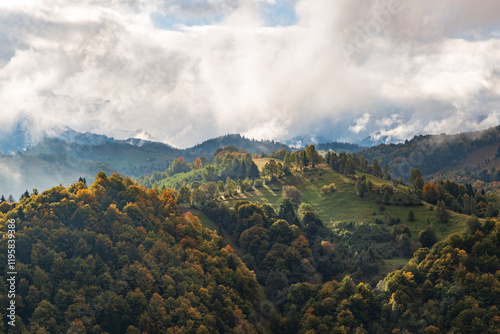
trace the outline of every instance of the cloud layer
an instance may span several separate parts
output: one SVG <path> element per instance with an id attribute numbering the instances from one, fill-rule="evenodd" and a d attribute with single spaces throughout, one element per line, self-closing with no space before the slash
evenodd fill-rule
<path id="1" fill-rule="evenodd" d="M 121 1 L 28 0 L 0 5 L 0 123 L 6 128 L 27 117 L 37 126 L 32 132 L 35 137 L 53 126 L 69 126 L 80 131 L 89 131 L 116 136 L 142 128 L 156 138 L 179 147 L 189 146 L 219 135 L 238 132 L 251 137 L 282 140 L 298 135 L 316 134 L 333 139 L 356 141 L 370 136 L 374 139 L 401 140 L 420 133 L 457 132 L 484 128 L 500 124 L 499 95 L 500 28 L 495 13 L 500 12 L 500 3 L 490 0 L 478 6 L 468 1 L 415 1 L 385 0 L 368 3 L 359 0 L 321 1 L 238 0 L 144 1 L 137 0 Z"/>

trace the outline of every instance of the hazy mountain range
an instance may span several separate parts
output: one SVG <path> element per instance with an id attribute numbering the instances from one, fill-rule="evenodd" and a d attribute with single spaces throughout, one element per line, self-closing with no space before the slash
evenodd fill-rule
<path id="1" fill-rule="evenodd" d="M 179 149 L 164 143 L 148 140 L 146 131 L 137 132 L 141 138 L 131 138 L 119 140 L 103 135 L 91 133 L 81 133 L 68 128 L 56 134 L 47 133 L 36 143 L 29 139 L 26 127 L 19 125 L 10 133 L 4 133 L 0 145 L 0 194 L 17 196 L 26 190 L 31 191 L 34 187 L 43 190 L 58 184 L 68 185 L 82 177 L 92 180 L 98 172 L 115 173 L 136 177 L 156 171 L 164 171 L 172 160 L 182 156 L 189 162 L 200 156 L 211 158 L 217 148 L 232 145 L 242 148 L 253 154 L 271 153 L 282 148 L 292 151 L 309 144 L 315 144 L 318 150 L 353 153 L 360 152 L 370 161 L 374 158 L 379 159 L 382 166 L 387 164 L 392 175 L 406 177 L 412 167 L 420 167 L 427 178 L 431 178 L 439 173 L 468 169 L 488 168 L 496 166 L 495 156 L 500 136 L 499 127 L 476 132 L 455 135 L 417 136 L 413 140 L 397 144 L 383 144 L 368 148 L 356 144 L 335 142 L 321 142 L 327 139 L 320 136 L 304 136 L 296 137 L 283 143 L 273 141 L 248 139 L 238 134 L 227 135 L 211 139 L 187 149 Z M 481 166 L 473 158 L 477 150 L 488 151 Z"/>

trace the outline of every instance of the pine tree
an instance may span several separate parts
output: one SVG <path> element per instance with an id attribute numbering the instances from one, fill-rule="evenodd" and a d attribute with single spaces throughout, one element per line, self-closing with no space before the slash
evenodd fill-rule
<path id="1" fill-rule="evenodd" d="M 437 213 L 439 222 L 443 223 L 447 223 L 449 218 L 449 215 L 446 208 L 445 203 L 441 200 L 439 200 L 437 206 Z"/>
<path id="2" fill-rule="evenodd" d="M 259 178 L 260 177 L 260 173 L 258 168 L 256 164 L 252 161 L 250 165 L 248 174 L 248 178 L 253 179 Z"/>
<path id="3" fill-rule="evenodd" d="M 364 197 L 364 195 L 367 191 L 366 177 L 363 174 L 357 181 L 355 187 L 357 194 L 360 197 Z"/>
<path id="4" fill-rule="evenodd" d="M 415 221 L 415 215 L 413 211 L 413 210 L 410 209 L 408 213 L 408 220 L 411 222 Z"/>
<path id="5" fill-rule="evenodd" d="M 383 176 L 382 171 L 377 159 L 375 157 L 372 161 L 372 172 L 375 176 L 379 176 L 379 177 Z"/>
<path id="6" fill-rule="evenodd" d="M 414 192 L 420 200 L 422 198 L 422 194 L 424 185 L 424 181 L 422 175 L 422 174 L 419 168 L 412 168 L 410 172 L 409 180 L 410 184 L 411 185 Z"/>

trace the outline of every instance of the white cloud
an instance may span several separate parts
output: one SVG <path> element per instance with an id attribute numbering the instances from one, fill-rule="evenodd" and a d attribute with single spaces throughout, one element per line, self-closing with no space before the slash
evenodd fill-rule
<path id="1" fill-rule="evenodd" d="M 366 130 L 366 126 L 368 123 L 370 119 L 370 114 L 366 113 L 361 117 L 356 120 L 356 125 L 352 126 L 349 127 L 349 130 L 357 134 L 361 132 L 362 131 Z"/>
<path id="2" fill-rule="evenodd" d="M 30 117 L 38 126 L 34 133 L 41 133 L 52 125 L 67 125 L 75 129 L 117 135 L 142 128 L 156 137 L 178 146 L 188 146 L 218 135 L 239 132 L 252 137 L 279 139 L 305 134 L 313 134 L 355 140 L 365 133 L 403 140 L 418 133 L 460 131 L 465 121 L 471 130 L 494 125 L 498 118 L 500 44 L 496 17 L 500 4 L 490 0 L 479 6 L 466 1 L 414 1 L 382 0 L 369 5 L 361 1 L 296 1 L 295 13 L 299 23 L 292 26 L 267 26 L 262 16 L 262 1 L 238 0 L 212 1 L 100 1 L 41 0 L 0 4 L 0 62 L 0 122 L 6 127 L 22 117 Z M 355 110 L 367 111 L 361 117 Z"/>

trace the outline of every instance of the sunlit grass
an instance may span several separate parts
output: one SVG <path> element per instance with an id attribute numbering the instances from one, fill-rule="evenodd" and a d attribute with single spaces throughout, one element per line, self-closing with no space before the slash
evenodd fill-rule
<path id="1" fill-rule="evenodd" d="M 425 203 L 421 205 L 384 205 L 383 211 L 379 207 L 379 203 L 382 199 L 382 193 L 378 194 L 374 191 L 368 193 L 361 199 L 355 192 L 355 179 L 346 176 L 335 172 L 327 166 L 319 166 L 319 167 L 302 171 L 294 171 L 292 175 L 281 179 L 253 191 L 226 198 L 231 206 L 238 200 L 248 200 L 253 202 L 268 203 L 276 207 L 278 201 L 281 196 L 281 188 L 285 185 L 294 185 L 304 194 L 303 202 L 309 203 L 327 225 L 335 222 L 354 221 L 373 223 L 378 219 L 385 226 L 390 228 L 390 220 L 400 220 L 399 224 L 406 224 L 410 229 L 412 234 L 411 238 L 415 240 L 420 232 L 431 222 L 435 225 L 438 239 L 442 239 L 452 233 L 463 231 L 468 216 L 449 211 L 451 220 L 445 224 L 438 223 L 436 208 L 432 205 Z M 385 184 L 392 184 L 392 182 L 378 178 L 372 175 L 362 173 L 374 185 L 374 189 Z M 336 190 L 330 194 L 321 194 L 321 186 L 335 184 Z M 409 221 L 409 213 L 411 209 L 415 217 L 414 221 Z M 406 186 L 398 186 L 397 189 L 401 189 Z"/>

